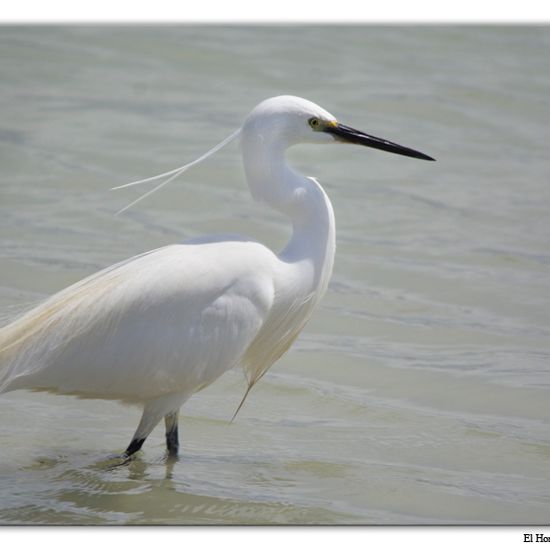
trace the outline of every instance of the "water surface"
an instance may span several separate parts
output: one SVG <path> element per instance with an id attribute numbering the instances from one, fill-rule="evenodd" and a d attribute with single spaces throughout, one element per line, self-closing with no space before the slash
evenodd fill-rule
<path id="1" fill-rule="evenodd" d="M 318 102 L 345 123 L 434 155 L 436 164 L 353 147 L 299 147 L 289 157 L 301 172 L 318 177 L 333 201 L 337 222 L 337 258 L 329 294 L 294 347 L 257 385 L 233 425 L 228 423 L 246 387 L 240 373 L 230 373 L 185 404 L 181 425 L 182 452 L 178 462 L 166 463 L 162 429 L 154 430 L 139 456 L 126 467 L 110 468 L 108 457 L 127 446 L 141 411 L 114 403 L 23 392 L 8 393 L 0 398 L 0 523 L 35 524 L 228 524 L 547 523 L 550 516 L 550 373 L 550 184 L 550 56 L 549 27 L 199 27 L 80 27 L 4 27 L 0 29 L 0 309 L 3 318 L 120 259 L 204 233 L 242 232 L 280 249 L 290 233 L 286 219 L 253 203 L 246 188 L 237 146 L 231 146 L 121 217 L 113 214 L 137 196 L 138 190 L 108 192 L 112 186 L 170 169 L 194 158 L 232 132 L 255 103 L 274 94 L 293 93 Z"/>

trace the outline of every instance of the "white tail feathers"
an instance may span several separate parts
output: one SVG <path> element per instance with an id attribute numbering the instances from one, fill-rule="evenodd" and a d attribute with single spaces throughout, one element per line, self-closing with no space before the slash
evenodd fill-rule
<path id="1" fill-rule="evenodd" d="M 4 391 L 13 379 L 27 376 L 43 367 L 55 357 L 57 353 L 63 350 L 71 339 L 77 337 L 93 324 L 95 311 L 100 307 L 100 297 L 111 290 L 119 283 L 120 277 L 115 268 L 126 263 L 122 262 L 87 278 L 57 293 L 4 327 L 0 328 L 0 394 Z"/>
<path id="2" fill-rule="evenodd" d="M 218 151 L 239 136 L 241 129 L 240 128 L 224 139 L 224 140 L 202 155 L 193 161 L 183 166 L 164 173 L 111 188 L 113 190 L 117 190 L 133 186 L 167 177 L 167 179 L 152 189 L 145 193 L 129 204 L 117 212 L 117 215 L 127 210 L 142 200 L 149 196 L 175 179 L 184 172 L 193 166 L 201 162 Z"/>

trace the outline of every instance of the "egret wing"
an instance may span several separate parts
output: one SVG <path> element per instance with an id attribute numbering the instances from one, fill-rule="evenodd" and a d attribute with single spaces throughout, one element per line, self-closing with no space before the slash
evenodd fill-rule
<path id="1" fill-rule="evenodd" d="M 57 294 L 0 332 L 0 391 L 22 388 L 35 388 L 90 397 L 108 397 L 129 401 L 140 401 L 176 391 L 194 392 L 212 382 L 224 372 L 238 364 L 244 352 L 260 329 L 273 303 L 272 253 L 261 245 L 251 242 L 226 241 L 197 245 L 173 245 L 133 258 L 102 271 Z"/>

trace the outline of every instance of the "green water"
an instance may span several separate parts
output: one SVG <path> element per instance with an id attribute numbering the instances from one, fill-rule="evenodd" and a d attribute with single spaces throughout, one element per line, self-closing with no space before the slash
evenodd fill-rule
<path id="1" fill-rule="evenodd" d="M 547 523 L 550 516 L 550 312 L 550 124 L 550 27 L 251 27 L 227 26 L 103 27 L 0 27 L 0 314 L 3 318 L 103 267 L 143 251 L 204 233 L 241 232 L 280 249 L 290 233 L 286 220 L 251 201 L 235 144 L 121 217 L 113 214 L 139 195 L 137 190 L 110 192 L 112 186 L 172 169 L 194 158 L 235 130 L 252 107 L 266 97 L 289 92 L 317 102 L 347 124 L 434 155 L 435 164 L 353 147 L 300 147 L 289 154 L 298 171 L 318 177 L 333 201 L 337 223 L 337 257 L 329 294 L 294 347 L 258 384 L 233 424 L 228 423 L 246 387 L 240 373 L 230 373 L 186 403 L 181 423 L 182 450 L 178 462 L 166 463 L 162 428 L 154 431 L 140 455 L 126 467 L 109 468 L 108 457 L 126 448 L 141 411 L 114 403 L 21 392 L 0 397 L 0 523 L 37 524 L 228 524 Z"/>

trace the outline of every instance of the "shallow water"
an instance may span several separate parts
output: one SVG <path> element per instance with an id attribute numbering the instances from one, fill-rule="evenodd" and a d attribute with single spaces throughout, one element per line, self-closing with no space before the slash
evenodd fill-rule
<path id="1" fill-rule="evenodd" d="M 108 192 L 110 187 L 180 166 L 227 136 L 259 100 L 285 92 L 313 99 L 348 124 L 432 154 L 439 162 L 427 163 L 354 147 L 298 147 L 289 155 L 301 172 L 318 177 L 333 201 L 337 222 L 337 259 L 329 294 L 294 347 L 257 385 L 233 424 L 228 423 L 245 389 L 241 374 L 230 373 L 186 403 L 181 424 L 182 453 L 176 462 L 165 461 L 162 428 L 155 429 L 139 456 L 126 466 L 113 467 L 111 456 L 126 447 L 141 412 L 115 403 L 18 391 L 0 397 L 0 522 L 21 524 L 370 523 L 547 523 L 550 516 L 550 337 L 550 158 L 548 154 L 550 101 L 550 28 L 544 27 L 82 27 L 4 27 L 0 29 L 0 311 L 3 318 L 107 265 L 143 251 L 205 233 L 245 232 L 279 250 L 290 233 L 285 219 L 253 203 L 245 185 L 237 148 L 233 145 L 121 217 L 113 214 L 139 194 L 139 190 Z"/>

